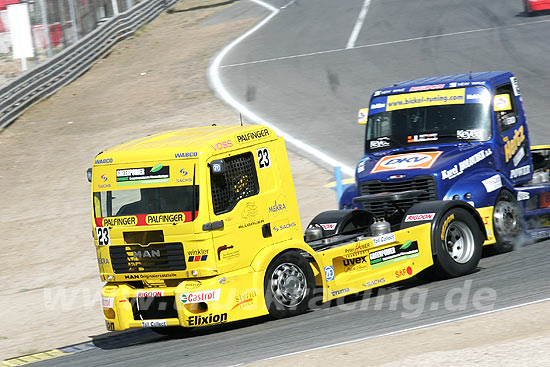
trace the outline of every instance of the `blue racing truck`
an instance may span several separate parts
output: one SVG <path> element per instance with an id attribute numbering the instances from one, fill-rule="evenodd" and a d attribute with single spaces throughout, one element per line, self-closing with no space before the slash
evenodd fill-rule
<path id="1" fill-rule="evenodd" d="M 530 147 L 528 129 L 516 76 L 509 72 L 496 71 L 433 77 L 402 82 L 374 91 L 368 108 L 359 110 L 359 123 L 366 124 L 365 154 L 356 167 L 355 184 L 348 187 L 340 199 L 340 209 L 359 208 L 368 210 L 381 222 L 396 226 L 434 220 L 429 204 L 437 200 L 463 200 L 476 208 L 484 222 L 487 235 L 486 245 L 492 245 L 495 252 L 506 252 L 528 239 L 550 238 L 550 146 Z M 443 224 L 440 237 L 449 236 L 445 232 L 448 228 Z M 426 203 L 413 207 L 419 209 L 413 213 L 409 209 L 416 203 Z"/>

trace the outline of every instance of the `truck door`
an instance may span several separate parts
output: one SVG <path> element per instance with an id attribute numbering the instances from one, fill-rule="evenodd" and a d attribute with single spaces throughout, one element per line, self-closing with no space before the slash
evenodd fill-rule
<path id="1" fill-rule="evenodd" d="M 203 229 L 211 231 L 213 237 L 214 249 L 219 271 L 227 271 L 248 266 L 259 250 L 268 245 L 272 244 L 274 240 L 272 234 L 268 205 L 271 200 L 268 189 L 264 191 L 258 170 L 259 166 L 255 150 L 211 160 L 209 163 L 210 179 L 209 209 L 211 222 Z"/>
<path id="2" fill-rule="evenodd" d="M 514 89 L 511 83 L 507 83 L 496 88 L 493 104 L 495 118 L 501 138 L 504 161 L 504 173 L 516 184 L 525 182 L 531 179 L 532 173 L 531 160 L 527 127 L 523 117 L 519 115 L 517 107 L 519 92 Z"/>

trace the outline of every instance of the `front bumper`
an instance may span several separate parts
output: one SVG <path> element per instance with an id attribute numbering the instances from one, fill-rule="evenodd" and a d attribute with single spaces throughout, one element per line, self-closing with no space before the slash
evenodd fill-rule
<path id="1" fill-rule="evenodd" d="M 107 283 L 102 290 L 103 304 L 106 326 L 108 330 L 124 330 L 132 328 L 165 327 L 175 326 L 188 327 L 206 326 L 256 317 L 269 314 L 265 304 L 263 287 L 264 273 L 255 271 L 250 267 L 222 275 L 208 278 L 182 280 L 176 287 L 137 288 L 127 283 Z"/>

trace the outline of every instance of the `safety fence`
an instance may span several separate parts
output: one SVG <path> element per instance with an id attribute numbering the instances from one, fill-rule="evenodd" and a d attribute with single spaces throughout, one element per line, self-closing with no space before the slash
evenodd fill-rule
<path id="1" fill-rule="evenodd" d="M 0 87 L 0 129 L 4 129 L 34 103 L 51 95 L 80 76 L 92 66 L 94 62 L 108 53 L 116 43 L 132 35 L 141 26 L 149 22 L 159 15 L 163 10 L 174 5 L 179 0 L 144 0 L 126 11 L 108 19 L 83 37 L 42 63 Z"/>

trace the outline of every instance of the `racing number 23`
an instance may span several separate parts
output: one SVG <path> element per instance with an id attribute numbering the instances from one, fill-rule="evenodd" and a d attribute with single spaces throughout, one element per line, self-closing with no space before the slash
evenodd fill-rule
<path id="1" fill-rule="evenodd" d="M 269 152 L 267 148 L 262 148 L 257 150 L 257 154 L 259 166 L 260 169 L 270 167 L 271 161 L 270 162 Z"/>
<path id="2" fill-rule="evenodd" d="M 100 246 L 106 246 L 110 245 L 110 241 L 109 228 L 107 227 L 96 227 L 96 233 L 99 247 Z"/>

